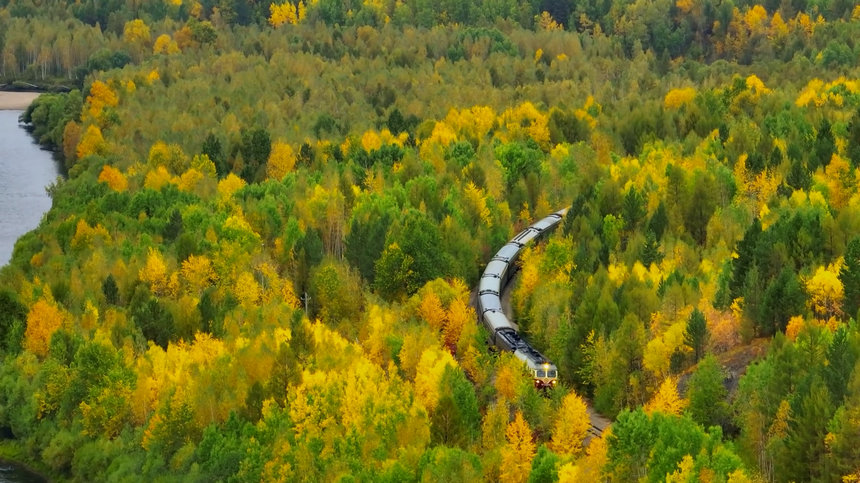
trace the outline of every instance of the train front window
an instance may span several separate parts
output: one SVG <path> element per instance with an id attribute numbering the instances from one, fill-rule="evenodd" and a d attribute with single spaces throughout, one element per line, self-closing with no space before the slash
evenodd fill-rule
<path id="1" fill-rule="evenodd" d="M 552 378 L 556 378 L 557 376 L 557 371 L 553 370 L 549 370 L 547 374 L 547 377 Z"/>
<path id="2" fill-rule="evenodd" d="M 537 370 L 536 373 L 537 377 L 539 378 L 543 378 L 547 377 L 546 371 L 541 370 Z"/>

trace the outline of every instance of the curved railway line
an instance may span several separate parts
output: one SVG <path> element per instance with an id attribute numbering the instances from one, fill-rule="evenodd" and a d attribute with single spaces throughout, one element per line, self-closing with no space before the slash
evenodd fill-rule
<path id="1" fill-rule="evenodd" d="M 568 207 L 553 213 L 528 226 L 498 250 L 488 263 L 481 276 L 474 300 L 479 321 L 488 329 L 490 342 L 501 350 L 511 352 L 527 366 L 533 377 L 535 386 L 539 389 L 548 389 L 554 387 L 558 380 L 558 369 L 553 363 L 528 343 L 518 332 L 518 327 L 514 324 L 510 313 L 506 313 L 502 301 L 503 295 L 507 290 L 517 270 L 516 262 L 522 250 L 527 244 L 542 238 L 555 229 L 567 213 Z M 591 424 L 589 435 L 599 437 L 611 421 L 595 412 L 589 402 L 588 411 Z"/>

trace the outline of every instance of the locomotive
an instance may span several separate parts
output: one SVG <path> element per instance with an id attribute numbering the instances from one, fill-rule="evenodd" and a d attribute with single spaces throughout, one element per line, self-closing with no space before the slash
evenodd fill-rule
<path id="1" fill-rule="evenodd" d="M 553 388 L 557 383 L 558 375 L 556 366 L 520 336 L 516 328 L 504 312 L 501 303 L 502 292 L 512 277 L 516 269 L 515 263 L 523 247 L 530 242 L 543 236 L 554 229 L 569 210 L 564 208 L 534 223 L 522 231 L 500 249 L 490 261 L 483 273 L 479 282 L 477 304 L 479 319 L 488 330 L 491 343 L 501 350 L 510 351 L 527 366 L 533 376 L 535 387 L 542 389 Z"/>

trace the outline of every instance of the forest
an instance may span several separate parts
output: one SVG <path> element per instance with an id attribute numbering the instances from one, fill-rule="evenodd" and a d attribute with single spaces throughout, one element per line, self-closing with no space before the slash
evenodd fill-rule
<path id="1" fill-rule="evenodd" d="M 50 86 L 21 116 L 39 142 L 62 154 L 67 174 L 48 188 L 53 204 L 38 228 L 17 240 L 11 262 L 0 270 L 0 455 L 13 454 L 58 481 L 475 481 L 860 482 L 860 43 L 860 6 L 844 0 L 703 0 L 440 0 L 315 0 L 275 3 L 240 0 L 0 0 L 0 86 Z M 511 294 L 513 314 L 523 335 L 558 366 L 560 386 L 540 392 L 518 358 L 492 348 L 469 300 L 483 268 L 500 246 L 535 220 L 566 206 L 570 210 L 556 231 L 523 253 Z M 599 437 L 590 435 L 586 403 L 613 422 Z"/>

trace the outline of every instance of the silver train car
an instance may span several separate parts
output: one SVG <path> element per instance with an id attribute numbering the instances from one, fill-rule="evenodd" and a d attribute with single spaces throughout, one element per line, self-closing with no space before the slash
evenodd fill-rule
<path id="1" fill-rule="evenodd" d="M 557 384 L 558 375 L 557 367 L 520 336 L 516 328 L 502 309 L 501 298 L 502 293 L 516 269 L 515 263 L 523 247 L 530 242 L 552 231 L 567 213 L 568 208 L 558 211 L 534 223 L 519 233 L 509 242 L 502 247 L 489 262 L 480 279 L 478 290 L 478 317 L 489 332 L 490 341 L 501 350 L 510 351 L 527 366 L 533 376 L 535 386 L 540 389 L 551 388 Z"/>

